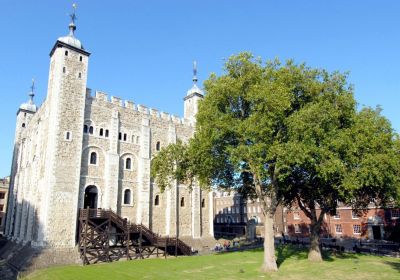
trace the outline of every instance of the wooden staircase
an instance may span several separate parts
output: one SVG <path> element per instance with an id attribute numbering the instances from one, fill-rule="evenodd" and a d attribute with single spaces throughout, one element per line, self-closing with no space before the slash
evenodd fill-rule
<path id="1" fill-rule="evenodd" d="M 163 237 L 153 233 L 150 229 L 143 225 L 133 224 L 124 219 L 111 210 L 97 209 L 87 209 L 80 209 L 79 214 L 79 231 L 78 235 L 80 256 L 84 264 L 90 264 L 100 262 L 109 262 L 123 258 L 130 260 L 148 258 L 152 256 L 158 256 L 176 255 L 192 255 L 192 249 L 178 238 Z"/>

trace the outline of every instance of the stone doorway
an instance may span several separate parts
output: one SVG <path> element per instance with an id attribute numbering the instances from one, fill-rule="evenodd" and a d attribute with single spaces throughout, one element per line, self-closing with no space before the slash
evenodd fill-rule
<path id="1" fill-rule="evenodd" d="M 97 208 L 98 203 L 98 191 L 96 186 L 92 185 L 87 187 L 86 186 L 84 197 L 84 208 Z"/>

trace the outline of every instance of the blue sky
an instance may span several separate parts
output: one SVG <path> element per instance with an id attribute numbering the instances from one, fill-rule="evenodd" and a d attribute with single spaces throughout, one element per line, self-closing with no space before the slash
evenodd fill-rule
<path id="1" fill-rule="evenodd" d="M 91 55 L 89 69 L 88 87 L 106 92 L 112 95 L 177 115 L 183 116 L 183 97 L 191 86 L 192 62 L 195 58 L 198 62 L 199 84 L 212 72 L 221 73 L 224 58 L 242 51 L 250 51 L 264 59 L 279 57 L 282 61 L 292 57 L 297 62 L 304 62 L 313 67 L 321 67 L 329 70 L 350 71 L 349 81 L 355 86 L 356 99 L 360 105 L 372 106 L 381 105 L 385 116 L 390 120 L 396 130 L 400 131 L 399 107 L 400 103 L 400 1 L 324 1 L 298 0 L 288 1 L 226 0 L 110 1 L 77 1 L 77 36 Z M 1 112 L 0 125 L 0 177 L 9 175 L 14 136 L 16 112 L 20 104 L 27 101 L 31 78 L 37 79 L 35 102 L 41 104 L 46 94 L 49 65 L 49 52 L 58 37 L 66 35 L 72 1 L 54 0 L 29 1 L 1 0 L 0 81 Z"/>

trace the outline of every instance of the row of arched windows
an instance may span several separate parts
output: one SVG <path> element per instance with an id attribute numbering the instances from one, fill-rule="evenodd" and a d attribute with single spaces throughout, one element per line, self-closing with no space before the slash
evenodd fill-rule
<path id="1" fill-rule="evenodd" d="M 83 131 L 86 135 L 87 134 L 93 135 L 94 133 L 94 127 L 91 125 L 84 124 Z M 109 136 L 109 131 L 108 129 L 100 128 L 99 131 L 99 136 L 108 138 Z"/>
<path id="2" fill-rule="evenodd" d="M 68 56 L 69 54 L 68 50 L 65 51 L 65 56 Z M 82 62 L 83 58 L 82 56 L 79 56 L 79 61 Z"/>
<path id="3" fill-rule="evenodd" d="M 158 193 L 155 197 L 154 201 L 154 205 L 157 206 L 161 205 L 160 204 L 160 199 Z M 185 207 L 185 198 L 183 197 L 181 197 L 180 202 L 180 207 Z M 201 201 L 201 207 L 204 208 L 205 208 L 205 201 L 204 197 Z"/>
<path id="4" fill-rule="evenodd" d="M 130 189 L 125 189 L 123 193 L 123 204 L 126 205 L 132 205 L 132 193 Z M 155 206 L 159 206 L 160 204 L 160 200 L 159 195 L 156 195 L 154 200 L 154 204 Z M 180 202 L 180 207 L 184 207 L 185 205 L 185 198 L 183 197 L 181 197 Z M 201 203 L 201 207 L 204 208 L 205 208 L 205 199 L 202 199 Z"/>
<path id="5" fill-rule="evenodd" d="M 89 164 L 92 165 L 97 165 L 98 160 L 97 159 L 97 152 L 94 152 L 94 151 L 90 153 L 89 160 Z M 132 164 L 133 166 L 132 158 L 130 157 L 126 157 L 124 161 L 124 166 L 126 170 L 132 170 L 133 168 Z"/>
<path id="6" fill-rule="evenodd" d="M 129 142 L 129 141 L 134 144 L 139 144 L 140 140 L 140 137 L 137 135 L 132 134 L 131 138 L 127 133 L 125 133 L 119 132 L 118 138 L 120 141 Z"/>

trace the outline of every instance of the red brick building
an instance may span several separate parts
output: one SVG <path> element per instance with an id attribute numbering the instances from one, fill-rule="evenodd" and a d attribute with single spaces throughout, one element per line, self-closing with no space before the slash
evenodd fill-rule
<path id="1" fill-rule="evenodd" d="M 377 208 L 371 205 L 368 210 L 360 213 L 344 206 L 338 208 L 336 215 L 332 216 L 328 214 L 325 214 L 323 224 L 323 229 L 321 235 L 325 237 L 343 237 L 374 239 L 391 239 L 395 238 L 393 230 L 399 226 L 400 209 L 390 208 L 389 209 Z M 310 221 L 301 210 L 295 208 L 287 212 L 287 234 L 292 237 L 308 237 L 309 235 Z"/>

